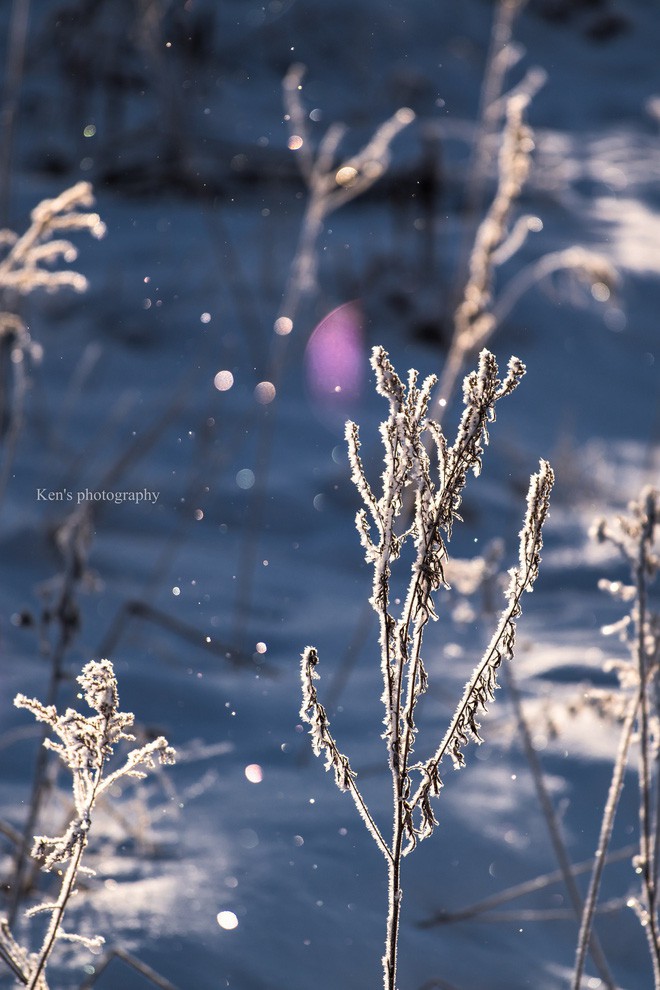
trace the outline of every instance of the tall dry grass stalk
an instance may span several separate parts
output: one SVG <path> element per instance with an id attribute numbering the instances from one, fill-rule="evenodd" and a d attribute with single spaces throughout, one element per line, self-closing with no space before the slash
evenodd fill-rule
<path id="1" fill-rule="evenodd" d="M 525 520 L 520 536 L 518 565 L 510 571 L 505 604 L 490 643 L 467 683 L 451 721 L 437 747 L 422 762 L 413 762 L 417 732 L 416 705 L 427 688 L 428 676 L 422 654 L 423 633 L 429 620 L 437 618 L 433 596 L 446 583 L 447 544 L 459 515 L 463 490 L 470 470 L 479 475 L 490 423 L 495 419 L 496 404 L 516 388 L 526 369 L 517 358 L 511 358 L 506 376 L 501 381 L 494 356 L 484 349 L 477 368 L 464 381 L 464 410 L 455 441 L 451 447 L 439 425 L 426 417 L 435 378 L 431 376 L 418 388 L 416 371 L 409 372 L 407 386 L 399 379 L 383 348 L 374 348 L 372 360 L 377 390 L 389 403 L 389 415 L 380 430 L 385 450 L 382 495 L 375 494 L 366 476 L 359 453 L 359 427 L 348 422 L 346 432 L 353 481 L 366 506 L 357 513 L 356 523 L 367 561 L 373 568 L 373 586 L 370 604 L 378 616 L 385 732 L 393 796 L 391 841 L 386 840 L 364 800 L 347 757 L 339 749 L 330 731 L 328 716 L 316 690 L 318 655 L 315 647 L 307 647 L 302 656 L 302 718 L 309 723 L 314 753 L 326 756 L 326 769 L 333 769 L 338 788 L 350 793 L 371 835 L 387 862 L 389 883 L 386 947 L 383 959 L 383 990 L 396 989 L 397 948 L 402 897 L 401 860 L 423 839 L 431 835 L 437 822 L 430 802 L 441 790 L 440 764 L 447 755 L 457 769 L 464 765 L 463 749 L 470 739 L 480 744 L 478 715 L 494 697 L 500 663 L 513 656 L 516 626 L 524 591 L 531 591 L 538 573 L 542 543 L 541 532 L 548 510 L 553 473 L 548 463 L 541 460 L 539 472 L 530 479 Z M 414 547 L 408 587 L 398 618 L 391 612 L 390 576 L 408 540 Z M 404 499 L 412 492 L 415 508 L 411 521 L 404 513 Z M 424 446 L 429 437 L 437 459 L 437 473 Z"/>
<path id="2" fill-rule="evenodd" d="M 639 797 L 638 820 L 638 852 L 632 862 L 641 886 L 639 894 L 628 897 L 627 904 L 637 915 L 647 941 L 652 966 L 654 990 L 660 990 L 660 927 L 658 902 L 660 825 L 660 774 L 658 767 L 660 712 L 660 682 L 658 675 L 660 656 L 660 615 L 652 611 L 649 604 L 649 587 L 660 567 L 657 543 L 660 520 L 660 492 L 647 487 L 636 502 L 631 503 L 629 516 L 620 516 L 612 523 L 603 519 L 595 526 L 594 535 L 597 540 L 612 545 L 624 560 L 630 575 L 630 583 L 602 580 L 600 588 L 627 605 L 627 612 L 620 621 L 603 629 L 604 634 L 618 634 L 627 647 L 629 658 L 611 664 L 619 679 L 621 691 L 613 695 L 595 695 L 600 709 L 621 723 L 621 731 L 609 790 L 603 813 L 594 866 L 584 907 L 577 948 L 572 990 L 579 990 L 585 964 L 587 947 L 596 909 L 602 876 L 631 749 L 636 739 L 638 745 L 637 774 Z"/>
<path id="3" fill-rule="evenodd" d="M 294 63 L 283 80 L 283 94 L 290 134 L 289 147 L 295 154 L 307 191 L 307 196 L 296 247 L 273 330 L 265 375 L 266 383 L 272 387 L 274 402 L 266 407 L 257 426 L 257 447 L 255 455 L 256 480 L 252 496 L 250 533 L 242 548 L 237 571 L 234 640 L 240 647 L 253 604 L 253 587 L 258 555 L 258 546 L 263 530 L 274 436 L 277 418 L 277 398 L 291 341 L 295 337 L 301 306 L 317 287 L 319 243 L 328 216 L 369 189 L 386 173 L 390 163 L 392 142 L 400 132 L 414 121 L 416 114 L 408 107 L 401 108 L 376 129 L 369 141 L 354 155 L 347 158 L 339 158 L 339 147 L 346 133 L 345 125 L 337 123 L 331 124 L 315 149 L 301 95 L 305 66 Z"/>

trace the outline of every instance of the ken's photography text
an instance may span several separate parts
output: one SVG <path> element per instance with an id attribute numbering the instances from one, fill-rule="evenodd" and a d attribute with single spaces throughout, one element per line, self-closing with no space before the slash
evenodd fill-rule
<path id="1" fill-rule="evenodd" d="M 84 489 L 76 491 L 65 489 L 52 490 L 45 488 L 36 488 L 36 501 L 57 502 L 74 502 L 79 505 L 86 502 L 112 502 L 119 504 L 127 502 L 156 504 L 161 492 L 146 489 L 122 491 Z"/>

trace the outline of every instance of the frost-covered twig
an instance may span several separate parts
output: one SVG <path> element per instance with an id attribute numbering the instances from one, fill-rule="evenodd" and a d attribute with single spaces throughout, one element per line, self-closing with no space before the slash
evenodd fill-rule
<path id="1" fill-rule="evenodd" d="M 75 816 L 62 836 L 35 836 L 32 856 L 41 862 L 43 870 L 56 872 L 61 877 L 58 896 L 54 902 L 46 902 L 28 911 L 28 917 L 40 912 L 49 915 L 49 921 L 39 949 L 32 954 L 16 942 L 5 919 L 0 920 L 0 955 L 13 970 L 19 982 L 30 990 L 47 990 L 46 971 L 51 954 L 58 940 L 79 941 L 92 948 L 102 944 L 102 938 L 91 939 L 63 930 L 63 919 L 73 893 L 92 824 L 92 814 L 96 801 L 103 791 L 124 776 L 141 777 L 158 763 L 174 763 L 174 751 L 162 736 L 130 752 L 120 767 L 106 775 L 107 766 L 117 743 L 135 740 L 127 730 L 133 725 L 134 715 L 119 711 L 117 685 L 112 664 L 106 660 L 89 662 L 77 679 L 88 705 L 96 714 L 87 717 L 70 708 L 61 716 L 54 707 L 18 694 L 14 704 L 31 712 L 37 720 L 45 724 L 60 741 L 47 738 L 44 745 L 56 753 L 71 772 Z"/>
<path id="2" fill-rule="evenodd" d="M 499 101 L 504 108 L 504 122 L 498 159 L 497 184 L 493 200 L 477 229 L 469 257 L 467 277 L 460 302 L 455 312 L 451 341 L 440 381 L 431 406 L 431 416 L 439 419 L 452 397 L 468 359 L 480 348 L 486 346 L 493 335 L 504 323 L 525 292 L 554 273 L 563 271 L 590 289 L 602 284 L 603 299 L 607 299 L 619 287 L 620 277 L 610 261 L 601 254 L 576 246 L 547 254 L 525 266 L 500 289 L 496 288 L 497 269 L 521 249 L 530 231 L 540 231 L 544 226 L 538 217 L 522 215 L 513 223 L 512 216 L 529 174 L 535 136 L 526 121 L 526 109 L 542 80 L 537 79 L 533 84 L 508 94 Z M 516 0 L 504 1 L 501 9 L 516 7 Z"/>
<path id="3" fill-rule="evenodd" d="M 31 212 L 31 225 L 21 237 L 8 230 L 0 231 L 3 246 L 10 248 L 0 263 L 0 289 L 12 289 L 21 294 L 29 293 L 40 287 L 52 292 L 66 285 L 81 293 L 88 285 L 86 278 L 77 272 L 55 266 L 76 261 L 77 251 L 71 242 L 58 234 L 86 230 L 96 238 L 103 237 L 106 229 L 98 214 L 89 210 L 94 204 L 92 185 L 87 182 L 79 182 L 53 199 L 42 200 Z"/>
<path id="4" fill-rule="evenodd" d="M 69 515 L 55 533 L 56 545 L 62 557 L 62 570 L 42 589 L 47 603 L 41 613 L 40 632 L 42 653 L 49 659 L 50 675 L 46 695 L 46 706 L 55 706 L 64 673 L 64 658 L 79 627 L 80 616 L 77 595 L 80 586 L 87 574 L 87 562 L 92 536 L 90 516 L 87 507 L 81 506 Z M 25 877 L 34 830 L 38 827 L 39 816 L 47 785 L 48 751 L 45 745 L 48 729 L 44 727 L 32 777 L 32 788 L 20 843 L 17 848 L 9 884 L 11 895 L 8 913 L 9 924 L 13 924 L 25 889 Z M 50 632 L 51 626 L 56 630 L 53 636 Z"/>
<path id="5" fill-rule="evenodd" d="M 627 695 L 626 710 L 607 800 L 604 809 L 594 867 L 584 908 L 577 948 L 572 988 L 578 990 L 584 968 L 587 947 L 597 902 L 604 861 L 612 834 L 615 817 L 635 730 L 639 741 L 638 777 L 639 791 L 639 853 L 634 859 L 635 868 L 641 880 L 641 897 L 630 897 L 628 904 L 637 914 L 646 937 L 652 964 L 655 990 L 660 990 L 660 922 L 658 916 L 658 808 L 660 797 L 660 775 L 658 771 L 658 728 L 660 724 L 660 710 L 658 704 L 658 666 L 660 659 L 660 620 L 648 608 L 648 589 L 660 566 L 660 561 L 655 546 L 660 513 L 660 493 L 647 487 L 637 502 L 631 503 L 629 517 L 620 516 L 613 525 L 602 519 L 597 525 L 594 534 L 598 541 L 611 543 L 621 555 L 629 568 L 632 584 L 603 581 L 599 585 L 614 597 L 629 604 L 629 612 L 624 620 L 603 630 L 606 634 L 618 631 L 629 648 L 630 660 L 615 664 L 623 692 Z"/>
<path id="6" fill-rule="evenodd" d="M 311 725 L 312 748 L 315 755 L 326 754 L 326 770 L 334 769 L 336 786 L 342 791 L 348 791 L 352 796 L 358 811 L 379 848 L 387 859 L 391 859 L 391 853 L 367 807 L 365 802 L 355 782 L 356 774 L 351 768 L 347 757 L 341 754 L 329 730 L 329 721 L 325 709 L 318 700 L 314 682 L 319 676 L 315 669 L 318 662 L 318 652 L 312 647 L 308 647 L 302 654 L 301 674 L 303 687 L 303 701 L 300 713 L 301 717 Z"/>
<path id="7" fill-rule="evenodd" d="M 98 239 L 104 235 L 105 227 L 98 214 L 89 210 L 94 204 L 93 188 L 88 182 L 80 182 L 53 199 L 44 200 L 32 210 L 30 228 L 21 236 L 10 230 L 0 230 L 0 328 L 0 348 L 8 354 L 10 371 L 13 378 L 9 409 L 9 424 L 0 467 L 0 501 L 6 487 L 22 423 L 24 402 L 27 385 L 27 368 L 29 361 L 38 362 L 42 353 L 42 347 L 31 339 L 28 329 L 18 313 L 11 311 L 12 296 L 25 296 L 40 288 L 52 293 L 66 286 L 82 293 L 88 286 L 87 279 L 81 274 L 64 267 L 77 259 L 77 248 L 60 234 L 86 230 Z M 0 397 L 4 385 L 0 380 Z"/>
<path id="8" fill-rule="evenodd" d="M 464 381 L 464 410 L 454 444 L 450 446 L 439 425 L 426 417 L 435 378 L 431 375 L 418 387 L 417 372 L 410 371 L 406 386 L 398 377 L 385 351 L 377 346 L 371 355 L 377 390 L 389 403 L 389 415 L 379 428 L 385 450 L 381 495 L 376 494 L 369 483 L 361 459 L 358 427 L 348 422 L 346 432 L 353 481 L 365 504 L 355 519 L 367 562 L 374 566 L 370 604 L 378 616 L 386 743 L 393 790 L 393 824 L 391 845 L 387 845 L 356 787 L 355 774 L 330 734 L 326 712 L 318 699 L 314 684 L 319 656 L 313 646 L 304 650 L 302 668 L 303 704 L 300 715 L 310 724 L 314 753 L 326 756 L 326 769 L 333 769 L 338 787 L 350 791 L 368 828 L 387 860 L 389 881 L 387 932 L 383 969 L 385 990 L 395 990 L 403 856 L 432 832 L 436 822 L 429 802 L 441 788 L 439 765 L 447 752 L 457 766 L 464 764 L 462 749 L 470 737 L 480 743 L 477 715 L 494 696 L 498 668 L 502 660 L 513 655 L 515 628 L 523 592 L 531 590 L 539 569 L 542 526 L 547 514 L 553 473 L 545 460 L 531 480 L 525 522 L 520 535 L 519 565 L 511 570 L 507 601 L 497 630 L 483 658 L 466 687 L 463 698 L 438 749 L 423 763 L 411 764 L 417 731 L 415 716 L 417 702 L 426 689 L 428 679 L 422 656 L 423 631 L 429 620 L 437 618 L 432 595 L 446 583 L 444 567 L 454 522 L 460 519 L 461 496 L 470 470 L 479 475 L 490 422 L 494 421 L 496 403 L 516 388 L 526 369 L 518 359 L 511 358 L 506 376 L 500 381 L 496 359 L 484 349 L 477 368 Z M 390 611 L 390 576 L 407 540 L 414 549 L 407 593 L 398 619 Z M 414 513 L 409 520 L 404 510 L 404 497 L 414 494 Z M 423 441 L 429 437 L 437 455 L 437 473 Z M 422 780 L 413 794 L 412 772 L 421 773 Z"/>
<path id="9" fill-rule="evenodd" d="M 439 765 L 445 755 L 449 754 L 456 770 L 464 766 L 463 748 L 470 738 L 478 743 L 483 742 L 479 733 L 480 725 L 476 719 L 480 710 L 486 710 L 486 704 L 494 699 L 494 692 L 497 687 L 497 671 L 503 659 L 511 659 L 515 645 L 516 619 L 521 613 L 521 598 L 524 591 L 531 591 L 537 576 L 542 544 L 541 531 L 548 511 L 550 494 L 554 479 L 552 470 L 547 462 L 542 461 L 539 472 L 531 478 L 527 501 L 527 516 L 520 534 L 519 565 L 511 570 L 509 587 L 506 593 L 507 604 L 501 616 L 499 624 L 480 662 L 475 669 L 444 737 L 433 757 L 421 766 L 424 778 L 410 803 L 412 810 L 420 804 L 423 815 L 423 825 L 418 837 L 422 838 L 431 833 L 436 823 L 430 808 L 429 798 L 438 794 L 442 785 L 439 775 Z"/>

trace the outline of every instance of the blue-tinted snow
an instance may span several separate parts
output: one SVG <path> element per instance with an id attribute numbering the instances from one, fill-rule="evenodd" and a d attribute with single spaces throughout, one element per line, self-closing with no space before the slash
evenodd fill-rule
<path id="1" fill-rule="evenodd" d="M 161 427 L 111 487 L 160 491 L 157 506 L 104 505 L 97 511 L 90 565 L 95 581 L 81 592 L 82 628 L 67 658 L 71 672 L 100 649 L 124 604 L 139 599 L 199 633 L 199 645 L 137 616 L 125 623 L 113 648 L 123 704 L 182 751 L 181 764 L 117 805 L 119 818 L 103 813 L 92 857 L 98 876 L 79 899 L 80 929 L 129 948 L 184 990 L 323 990 L 379 986 L 386 892 L 384 863 L 354 810 L 310 753 L 299 723 L 298 657 L 309 642 L 320 649 L 321 694 L 331 692 L 331 723 L 384 830 L 390 794 L 382 741 L 378 658 L 373 625 L 341 691 L 337 683 L 370 586 L 352 520 L 358 502 L 350 485 L 340 422 L 315 408 L 304 379 L 303 345 L 317 323 L 342 302 L 363 299 L 366 344 L 384 343 L 400 372 L 440 370 L 444 351 L 415 339 L 411 328 L 449 305 L 461 236 L 460 206 L 492 13 L 486 2 L 239 2 L 199 5 L 216 16 L 174 97 L 184 115 L 194 173 L 214 196 L 182 194 L 167 181 L 154 87 L 128 89 L 110 135 L 112 106 L 57 61 L 87 37 L 79 24 L 45 27 L 50 5 L 35 3 L 17 141 L 10 222 L 21 228 L 32 205 L 80 178 L 96 179 L 99 209 L 109 228 L 103 243 L 77 239 L 91 291 L 30 300 L 31 333 L 45 348 L 28 397 L 27 418 L 0 521 L 2 676 L 2 814 L 18 826 L 27 795 L 34 734 L 10 703 L 15 691 L 44 695 L 47 672 L 33 631 L 12 625 L 11 615 L 38 607 L 38 588 L 58 571 L 51 537 L 63 507 L 36 502 L 36 488 L 101 489 L 106 472 L 158 422 Z M 467 557 L 497 534 L 506 540 L 507 566 L 514 556 L 528 475 L 541 455 L 552 459 L 558 477 L 540 581 L 519 625 L 518 676 L 571 857 L 578 863 L 593 854 L 617 728 L 567 710 L 619 646 L 598 633 L 617 611 L 596 589 L 598 577 L 622 570 L 586 537 L 593 516 L 621 509 L 658 471 L 658 123 L 651 100 L 659 91 L 660 14 L 647 2 L 632 0 L 618 11 L 626 24 L 608 40 L 590 40 L 605 13 L 575 4 L 562 21 L 543 19 L 532 3 L 513 31 L 525 50 L 511 81 L 538 65 L 549 75 L 529 114 L 537 133 L 536 167 L 519 206 L 545 224 L 502 271 L 505 279 L 542 254 L 578 245 L 604 254 L 622 273 L 618 296 L 602 306 L 560 278 L 525 295 L 491 345 L 503 365 L 513 352 L 528 364 L 528 376 L 498 414 L 482 478 L 470 480 L 455 552 Z M 533 921 L 516 915 L 422 930 L 416 924 L 439 910 L 455 910 L 556 866 L 504 690 L 485 723 L 486 746 L 469 750 L 461 776 L 446 768 L 437 833 L 405 862 L 399 986 L 404 990 L 448 986 L 460 990 L 555 990 L 568 984 L 578 928 L 572 919 Z M 330 217 L 320 244 L 320 289 L 302 309 L 274 404 L 259 406 L 252 390 L 267 374 L 271 330 L 295 248 L 304 199 L 283 120 L 280 78 L 294 59 L 309 67 L 303 91 L 315 139 L 336 119 L 347 121 L 352 152 L 400 105 L 412 105 L 420 116 L 395 144 L 392 171 L 378 190 Z M 486 623 L 430 627 L 425 651 L 432 687 L 420 713 L 419 756 L 438 739 L 488 632 Z M 651 981 L 640 925 L 626 908 L 599 921 L 598 929 L 620 988 L 643 990 Z M 414 189 L 429 127 L 439 138 L 443 161 L 434 256 L 429 274 Z M 255 491 L 237 485 L 238 472 L 255 469 L 258 435 L 267 417 L 276 418 L 262 531 L 255 533 Z M 376 479 L 382 406 L 365 374 L 361 396 L 345 410 L 362 427 L 365 461 Z M 124 58 L 120 3 L 94 41 L 98 58 L 151 78 L 154 66 Z M 238 622 L 237 583 L 254 538 L 254 570 L 248 620 Z M 625 897 L 636 885 L 628 860 L 606 876 L 605 897 Z M 568 908 L 568 898 L 558 884 L 508 908 Z M 96 985 L 137 990 L 145 983 L 116 961 Z M 616 845 L 630 842 L 635 820 L 634 786 L 624 794 Z M 248 667 L 236 669 L 203 647 L 206 638 L 246 653 Z M 57 987 L 77 987 L 89 956 L 77 954 L 77 970 L 57 974 Z M 227 393 L 213 389 L 214 374 L 227 368 L 235 379 Z M 239 926 L 226 931 L 215 920 L 221 910 L 235 913 Z M 262 767 L 260 784 L 245 778 L 250 764 Z M 92 119 L 97 137 L 81 136 Z"/>

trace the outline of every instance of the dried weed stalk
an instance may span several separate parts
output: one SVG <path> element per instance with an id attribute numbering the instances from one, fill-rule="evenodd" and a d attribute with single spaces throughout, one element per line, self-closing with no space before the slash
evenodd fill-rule
<path id="1" fill-rule="evenodd" d="M 8 423 L 5 447 L 0 468 L 0 500 L 6 486 L 22 423 L 27 384 L 27 368 L 30 362 L 39 362 L 43 347 L 32 339 L 27 326 L 17 311 L 16 301 L 38 289 L 54 292 L 67 287 L 83 293 L 88 287 L 88 281 L 82 274 L 62 266 L 76 261 L 78 251 L 64 235 L 86 230 L 95 238 L 103 237 L 106 229 L 98 214 L 90 211 L 94 201 L 92 186 L 86 182 L 79 182 L 53 199 L 42 200 L 32 211 L 30 227 L 20 236 L 12 230 L 0 229 L 0 366 L 3 354 L 8 355 L 10 375 L 3 375 L 7 383 L 0 379 L 0 409 Z"/>
<path id="2" fill-rule="evenodd" d="M 317 245 L 326 218 L 342 206 L 364 193 L 388 171 L 391 155 L 391 145 L 395 137 L 415 120 L 415 112 L 407 107 L 400 108 L 376 130 L 368 142 L 352 157 L 337 160 L 339 146 L 346 133 L 345 125 L 336 123 L 331 125 L 321 140 L 315 155 L 305 109 L 300 94 L 306 67 L 296 63 L 289 70 L 283 82 L 283 90 L 290 131 L 289 147 L 295 151 L 308 194 L 298 245 L 275 328 L 275 334 L 287 337 L 293 328 L 301 299 L 316 288 L 317 280 L 318 250 Z"/>
<path id="3" fill-rule="evenodd" d="M 613 524 L 604 520 L 599 521 L 594 532 L 596 540 L 614 545 L 630 571 L 630 582 L 601 580 L 600 588 L 627 605 L 627 613 L 620 621 L 603 629 L 604 634 L 619 634 L 628 649 L 628 659 L 612 663 L 620 683 L 618 697 L 601 697 L 601 706 L 623 724 L 609 791 L 604 809 L 594 867 L 583 913 L 571 990 L 579 990 L 604 866 L 633 741 L 638 743 L 637 773 L 639 792 L 639 850 L 632 863 L 641 883 L 641 893 L 628 899 L 627 905 L 635 911 L 646 937 L 652 964 L 655 990 L 660 990 L 660 925 L 658 914 L 659 849 L 660 839 L 660 774 L 658 768 L 658 754 L 660 735 L 660 684 L 658 678 L 660 655 L 660 616 L 649 609 L 649 586 L 660 566 L 656 543 L 660 524 L 660 492 L 647 487 L 636 502 L 630 503 L 630 516 L 619 516 Z"/>
<path id="4" fill-rule="evenodd" d="M 438 420 L 452 397 L 466 364 L 506 321 L 521 298 L 529 289 L 558 272 L 563 272 L 577 284 L 604 301 L 616 292 L 620 283 L 619 275 L 609 260 L 602 255 L 577 246 L 544 255 L 525 265 L 500 288 L 497 284 L 498 269 L 521 250 L 530 232 L 542 230 L 544 223 L 537 217 L 523 214 L 514 219 L 514 212 L 529 176 L 535 144 L 533 131 L 525 118 L 533 96 L 543 81 L 536 72 L 523 86 L 493 104 L 495 118 L 503 110 L 504 117 L 497 166 L 497 183 L 493 199 L 477 229 L 467 265 L 467 275 L 460 303 L 455 311 L 450 345 L 440 381 L 431 406 L 431 415 Z M 505 1 L 501 7 L 516 9 L 515 0 Z"/>
<path id="5" fill-rule="evenodd" d="M 77 259 L 77 250 L 71 242 L 59 236 L 63 232 L 86 230 L 96 238 L 103 237 L 106 229 L 98 214 L 88 210 L 95 204 L 91 183 L 79 182 L 53 199 L 45 199 L 32 210 L 30 227 L 21 237 L 9 230 L 0 230 L 0 245 L 9 249 L 0 264 L 0 290 L 12 289 L 21 294 L 27 294 L 40 287 L 52 292 L 66 285 L 79 292 L 85 291 L 88 284 L 84 276 L 68 269 L 56 268 L 64 262 L 70 264 Z"/>
<path id="6" fill-rule="evenodd" d="M 56 837 L 35 836 L 32 856 L 41 862 L 43 869 L 59 875 L 59 892 L 56 900 L 42 903 L 28 911 L 28 918 L 41 912 L 49 916 L 45 934 L 38 950 L 32 953 L 15 939 L 6 918 L 0 919 L 0 956 L 13 972 L 18 986 L 24 986 L 31 990 L 47 990 L 46 970 L 57 940 L 75 941 L 94 949 L 104 941 L 101 937 L 89 938 L 63 930 L 63 919 L 71 898 L 75 893 L 78 874 L 86 869 L 82 862 L 91 827 L 94 806 L 103 793 L 124 776 L 145 777 L 144 770 L 154 768 L 156 761 L 166 764 L 174 762 L 174 751 L 162 736 L 130 752 L 114 770 L 108 764 L 118 743 L 136 739 L 127 731 L 134 722 L 134 715 L 119 711 L 117 685 L 112 664 L 106 660 L 89 662 L 77 679 L 88 705 L 96 714 L 87 717 L 70 708 L 60 715 L 54 705 L 45 706 L 40 701 L 18 694 L 14 704 L 31 712 L 37 720 L 47 725 L 59 740 L 45 739 L 46 748 L 56 753 L 71 772 L 75 814 L 64 834 Z"/>
<path id="7" fill-rule="evenodd" d="M 331 124 L 315 149 L 301 95 L 305 66 L 294 63 L 283 80 L 283 94 L 290 132 L 289 147 L 295 154 L 308 192 L 297 244 L 273 331 L 265 377 L 277 394 L 280 390 L 287 352 L 295 332 L 302 304 L 317 287 L 319 252 L 318 245 L 327 217 L 347 203 L 364 193 L 387 172 L 391 159 L 391 145 L 397 135 L 414 121 L 415 115 L 411 108 L 402 107 L 377 128 L 365 145 L 354 155 L 344 159 L 338 157 L 340 144 L 346 133 L 346 127 L 339 123 Z M 277 419 L 276 406 L 269 406 L 257 429 L 256 479 L 251 510 L 250 538 L 243 546 L 237 572 L 234 640 L 240 645 L 252 609 L 254 579 L 258 556 L 258 543 L 263 529 L 275 429 Z"/>
<path id="8" fill-rule="evenodd" d="M 553 473 L 545 460 L 530 481 L 525 521 L 520 536 L 519 563 L 510 572 L 505 605 L 489 645 L 470 678 L 443 738 L 433 753 L 421 762 L 412 762 L 417 730 L 415 715 L 417 703 L 427 686 L 427 675 L 422 656 L 423 632 L 429 619 L 437 619 L 432 594 L 446 585 L 447 547 L 459 510 L 469 470 L 480 474 L 484 446 L 488 441 L 488 424 L 495 419 L 495 404 L 514 390 L 525 372 L 523 363 L 512 357 L 505 379 L 499 380 L 495 357 L 484 349 L 477 368 L 464 381 L 464 409 L 454 445 L 450 446 L 439 425 L 426 417 L 435 378 L 431 376 L 418 388 L 416 371 L 410 371 L 406 389 L 382 348 L 375 348 L 372 357 L 378 392 L 389 402 L 390 412 L 380 431 L 385 449 L 382 495 L 377 497 L 366 478 L 359 452 L 358 426 L 348 422 L 346 432 L 353 480 L 366 506 L 357 513 L 356 523 L 367 561 L 373 565 L 373 591 L 370 602 L 379 619 L 385 733 L 393 790 L 393 827 L 391 844 L 385 839 L 358 789 L 355 773 L 331 736 L 328 717 L 316 691 L 318 656 L 315 648 L 307 647 L 302 656 L 302 718 L 310 724 L 314 753 L 326 756 L 326 769 L 333 769 L 338 787 L 349 792 L 388 865 L 389 883 L 386 949 L 383 959 L 384 990 L 395 990 L 399 921 L 402 896 L 401 875 L 402 858 L 431 833 L 437 823 L 430 802 L 441 790 L 440 763 L 448 755 L 456 769 L 464 765 L 463 749 L 470 739 L 480 744 L 478 715 L 494 697 L 500 663 L 513 655 L 516 619 L 521 611 L 522 593 L 531 590 L 538 572 L 542 542 L 541 531 L 548 509 Z M 390 581 L 392 569 L 409 539 L 415 548 L 407 592 L 398 619 L 390 611 Z M 439 462 L 437 478 L 424 444 L 425 435 L 430 437 Z M 415 495 L 413 520 L 405 521 L 404 500 L 410 491 Z"/>
<path id="9" fill-rule="evenodd" d="M 57 529 L 55 535 L 56 546 L 61 556 L 61 571 L 40 588 L 44 603 L 39 618 L 40 647 L 42 655 L 48 659 L 50 671 L 46 695 L 46 707 L 55 706 L 65 673 L 64 666 L 65 657 L 79 629 L 80 622 L 79 589 L 92 579 L 87 565 L 93 532 L 90 514 L 87 506 L 81 506 L 71 513 Z M 32 788 L 20 841 L 17 845 L 11 876 L 8 880 L 10 895 L 8 914 L 9 925 L 13 925 L 23 897 L 31 888 L 36 865 L 30 860 L 33 833 L 37 829 L 43 803 L 49 788 L 49 751 L 45 745 L 49 728 L 45 725 L 42 730 L 32 778 Z M 31 617 L 27 614 L 26 619 L 31 622 Z"/>

